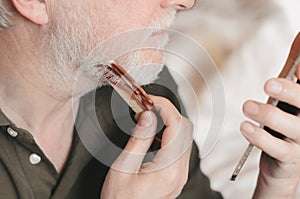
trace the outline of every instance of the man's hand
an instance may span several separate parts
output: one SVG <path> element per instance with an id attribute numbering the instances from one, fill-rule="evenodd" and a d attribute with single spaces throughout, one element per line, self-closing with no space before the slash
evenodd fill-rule
<path id="1" fill-rule="evenodd" d="M 101 198 L 126 198 L 130 199 L 139 198 L 175 198 L 180 194 L 183 187 L 187 181 L 188 176 L 189 160 L 191 150 L 193 127 L 192 123 L 181 115 L 173 105 L 169 101 L 161 97 L 150 96 L 154 103 L 155 108 L 159 113 L 166 127 L 163 133 L 161 148 L 157 153 L 152 162 L 143 163 L 143 160 L 155 136 L 157 125 L 157 120 L 155 114 L 150 111 L 143 112 L 139 117 L 137 125 L 133 130 L 132 136 L 129 140 L 124 150 L 114 163 L 109 171 L 102 189 Z"/>
<path id="2" fill-rule="evenodd" d="M 246 138 L 254 145 L 263 150 L 260 162 L 260 171 L 254 198 L 294 198 L 300 175 L 300 118 L 296 116 L 287 113 L 271 105 L 248 100 L 244 105 L 243 110 L 246 116 L 286 136 L 286 139 L 279 139 L 273 136 L 264 130 L 247 121 L 242 123 L 241 130 Z M 265 86 L 265 92 L 270 96 L 294 106 L 300 108 L 300 85 L 288 80 L 279 78 L 268 80 Z M 299 80 L 300 74 L 298 69 L 297 76 Z"/>

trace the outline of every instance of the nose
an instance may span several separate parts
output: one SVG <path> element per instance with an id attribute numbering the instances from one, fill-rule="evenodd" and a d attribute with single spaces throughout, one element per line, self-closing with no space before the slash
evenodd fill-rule
<path id="1" fill-rule="evenodd" d="M 195 2 L 195 0 L 162 0 L 161 5 L 161 7 L 165 8 L 168 7 L 175 7 L 175 9 L 180 10 L 184 10 L 192 8 Z"/>

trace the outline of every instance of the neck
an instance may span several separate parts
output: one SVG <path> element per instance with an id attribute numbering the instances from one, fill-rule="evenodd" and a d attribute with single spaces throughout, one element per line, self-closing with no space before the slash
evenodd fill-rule
<path id="1" fill-rule="evenodd" d="M 25 34 L 21 35 L 5 33 L 0 33 L 0 97 L 0 107 L 3 111 L 18 127 L 26 129 L 34 135 L 37 136 L 42 133 L 47 133 L 47 128 L 52 133 L 69 132 L 73 132 L 73 118 L 72 103 L 79 100 L 72 98 L 72 83 L 66 83 L 63 84 L 56 81 L 50 86 L 49 83 L 45 83 L 44 77 L 41 75 L 45 69 L 40 65 L 43 54 L 32 51 L 29 49 L 37 49 L 37 47 L 32 40 L 29 41 L 23 38 L 31 35 L 26 35 L 27 31 L 21 31 Z M 58 131 L 53 131 L 55 127 Z M 67 131 L 66 126 L 70 127 Z"/>
<path id="2" fill-rule="evenodd" d="M 72 70 L 76 68 L 71 66 L 65 70 L 57 71 L 61 68 L 55 67 L 55 58 L 51 56 L 51 51 L 41 38 L 47 37 L 49 27 L 42 27 L 32 24 L 23 18 L 19 18 L 15 20 L 15 26 L 5 31 L 0 31 L 0 107 L 6 115 L 17 127 L 25 129 L 32 134 L 35 141 L 43 152 L 54 165 L 58 172 L 62 170 L 70 150 L 73 136 L 74 120 L 74 116 L 77 112 L 80 96 L 86 92 L 86 88 L 89 88 L 88 82 L 89 76 L 75 84 L 80 87 L 73 91 L 76 79 L 74 74 L 74 79 L 62 78 L 69 72 L 73 74 L 77 71 L 65 71 L 69 69 Z M 47 62 L 47 68 L 43 63 Z"/>
<path id="3" fill-rule="evenodd" d="M 7 116 L 9 118 L 20 128 L 25 129 L 32 134 L 36 142 L 44 152 L 51 159 L 49 153 L 61 149 L 64 144 L 65 154 L 67 154 L 71 144 L 73 134 L 74 118 L 78 104 L 78 99 L 68 98 L 61 98 L 60 94 L 55 95 L 55 91 L 51 88 L 43 87 L 41 82 L 35 82 L 39 87 L 35 86 L 26 79 L 12 72 L 6 73 L 0 67 L 0 107 Z M 22 73 L 21 69 L 18 73 Z M 73 107 L 77 107 L 74 111 Z M 53 93 L 50 95 L 47 93 Z M 58 165 L 58 171 L 60 170 Z"/>
<path id="4" fill-rule="evenodd" d="M 79 101 L 79 97 L 72 98 L 72 85 L 53 82 L 53 85 L 46 84 L 37 69 L 41 68 L 39 60 L 34 60 L 34 58 L 41 58 L 42 55 L 38 56 L 27 50 L 35 48 L 31 44 L 24 42 L 22 44 L 20 39 L 9 39 L 2 38 L 0 33 L 0 107 L 7 117 L 15 123 L 17 127 L 22 128 L 30 132 L 39 146 L 49 159 L 54 165 L 59 173 L 62 169 L 68 155 L 72 142 L 74 123 L 74 115 L 77 111 Z M 73 107 L 76 107 L 74 111 Z"/>
<path id="5" fill-rule="evenodd" d="M 35 67 L 39 67 L 24 63 L 19 65 L 18 64 L 8 65 L 0 62 L 0 106 L 3 111 L 17 126 L 29 130 L 33 135 L 37 135 L 40 133 L 45 132 L 46 129 L 53 129 L 53 127 L 62 128 L 65 126 L 74 126 L 72 125 L 67 125 L 73 123 L 72 103 L 78 101 L 68 96 L 72 96 L 70 92 L 73 89 L 66 89 L 64 94 L 59 91 L 55 90 L 55 87 L 49 87 L 41 81 L 30 72 L 29 68 L 24 66 Z"/>
<path id="6" fill-rule="evenodd" d="M 14 86 L 10 86 L 7 82 L 2 82 L 3 79 L 0 75 L 0 96 L 2 96 L 0 100 L 0 106 L 4 113 L 19 127 L 27 130 L 35 137 L 41 136 L 44 134 L 50 133 L 54 136 L 66 135 L 66 132 L 73 132 L 73 100 L 71 99 L 60 100 L 56 99 L 51 96 L 47 95 L 44 90 L 34 90 L 31 88 L 25 87 L 27 86 L 23 84 L 19 86 L 15 80 Z"/>

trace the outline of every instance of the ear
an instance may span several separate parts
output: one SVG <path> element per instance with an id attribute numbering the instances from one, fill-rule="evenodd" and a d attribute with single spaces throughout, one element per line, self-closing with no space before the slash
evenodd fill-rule
<path id="1" fill-rule="evenodd" d="M 16 10 L 24 17 L 36 24 L 40 25 L 44 25 L 48 23 L 49 19 L 46 6 L 45 0 L 11 0 Z"/>

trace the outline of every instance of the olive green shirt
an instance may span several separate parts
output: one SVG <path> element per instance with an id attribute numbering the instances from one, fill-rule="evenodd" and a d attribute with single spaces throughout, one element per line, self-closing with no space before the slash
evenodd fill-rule
<path id="1" fill-rule="evenodd" d="M 84 124 L 89 124 L 89 112 L 91 107 L 95 107 L 98 121 L 103 127 L 105 134 L 112 142 L 121 147 L 124 147 L 130 135 L 124 134 L 118 127 L 111 112 L 112 102 L 111 98 L 113 91 L 111 87 L 101 87 L 95 95 L 95 104 L 90 104 L 88 100 L 82 99 L 78 115 L 81 119 L 75 127 L 72 146 L 66 163 L 61 173 L 59 175 L 53 165 L 36 143 L 30 132 L 19 128 L 0 110 L 0 199 L 45 199 L 49 198 L 54 199 L 80 199 L 84 198 L 93 199 L 100 198 L 101 189 L 109 168 L 91 155 L 81 140 L 80 132 L 84 130 Z M 199 154 L 196 145 L 194 145 L 190 161 L 189 179 L 182 192 L 179 198 L 194 199 L 202 198 L 207 199 L 213 199 L 222 198 L 220 194 L 211 190 L 209 180 L 201 172 L 199 166 L 200 161 L 198 157 Z M 154 84 L 146 87 L 147 92 L 167 97 L 178 106 L 178 100 L 174 102 L 170 97 L 174 94 L 162 86 Z M 166 69 L 161 75 L 161 79 L 168 80 L 168 84 L 176 90 L 177 88 L 173 80 Z M 116 105 L 122 113 L 122 109 L 129 110 L 124 102 Z M 108 153 L 105 145 L 99 147 L 99 153 Z M 111 162 L 119 155 L 114 153 Z M 121 113 L 118 117 L 123 118 Z"/>

